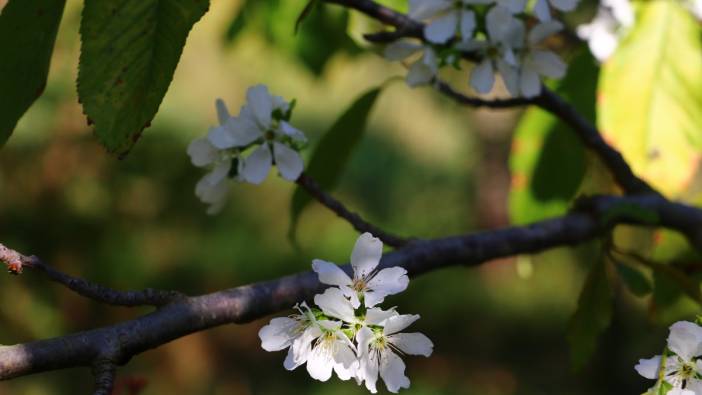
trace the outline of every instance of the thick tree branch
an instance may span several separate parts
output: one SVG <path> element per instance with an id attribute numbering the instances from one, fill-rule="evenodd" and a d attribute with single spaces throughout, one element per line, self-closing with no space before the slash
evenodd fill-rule
<path id="1" fill-rule="evenodd" d="M 391 234 L 380 229 L 374 225 L 366 221 L 357 214 L 347 209 L 344 205 L 322 189 L 316 182 L 316 181 L 303 172 L 295 182 L 303 188 L 314 198 L 323 205 L 351 224 L 354 228 L 361 233 L 365 232 L 369 232 L 383 241 L 387 245 L 397 248 L 406 244 L 410 241 Z"/>
<path id="2" fill-rule="evenodd" d="M 84 297 L 106 304 L 129 307 L 140 306 L 161 306 L 185 296 L 175 291 L 165 291 L 153 289 L 149 289 L 138 291 L 120 291 L 65 274 L 46 264 L 35 256 L 26 256 L 14 250 L 8 248 L 0 244 L 0 262 L 5 263 L 9 271 L 16 274 L 21 273 L 24 268 L 34 269 L 44 273 L 53 281 L 61 284 Z"/>
<path id="3" fill-rule="evenodd" d="M 151 313 L 126 322 L 61 337 L 17 345 L 0 347 L 0 380 L 51 370 L 81 366 L 92 367 L 97 360 L 106 356 L 117 364 L 124 364 L 133 356 L 189 334 L 228 323 L 246 323 L 270 314 L 286 310 L 299 301 L 308 300 L 323 288 L 313 272 L 305 272 L 278 279 L 198 296 L 178 299 Z M 698 249 L 702 247 L 702 210 L 681 204 L 673 203 L 654 195 L 625 197 L 603 196 L 580 202 L 572 212 L 564 216 L 521 227 L 513 227 L 479 233 L 432 240 L 418 240 L 383 256 L 380 267 L 403 266 L 412 277 L 454 265 L 474 266 L 496 258 L 536 252 L 555 247 L 573 245 L 606 234 L 614 225 L 627 223 L 648 226 L 662 226 L 682 231 Z M 343 269 L 350 273 L 350 268 L 347 264 Z"/>

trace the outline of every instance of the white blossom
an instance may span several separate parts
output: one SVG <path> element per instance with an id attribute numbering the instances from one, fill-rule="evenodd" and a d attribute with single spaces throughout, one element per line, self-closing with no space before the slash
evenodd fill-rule
<path id="1" fill-rule="evenodd" d="M 358 308 L 362 301 L 366 308 L 371 308 L 382 302 L 386 296 L 400 293 L 407 288 L 409 281 L 406 269 L 399 267 L 393 267 L 377 270 L 382 254 L 383 243 L 369 233 L 364 233 L 358 239 L 354 247 L 351 257 L 351 265 L 354 271 L 353 278 L 349 277 L 341 268 L 334 264 L 323 260 L 315 259 L 312 265 L 314 271 L 318 273 L 320 282 L 326 284 L 338 286 L 345 296 L 349 298 L 353 308 Z"/>
<path id="2" fill-rule="evenodd" d="M 549 3 L 555 8 L 561 11 L 567 12 L 572 11 L 578 6 L 579 0 L 538 0 L 534 6 L 534 12 L 539 19 L 543 22 L 551 20 L 551 16 L 549 7 Z"/>
<path id="3" fill-rule="evenodd" d="M 689 395 L 702 394 L 702 361 L 694 359 L 702 354 L 702 327 L 691 322 L 681 321 L 670 326 L 670 334 L 667 341 L 668 349 L 675 354 L 667 355 L 663 369 L 663 378 L 674 387 L 668 394 Z M 636 371 L 642 376 L 649 379 L 657 380 L 659 375 L 662 356 L 656 356 L 649 359 L 641 359 L 635 367 Z"/>
<path id="4" fill-rule="evenodd" d="M 359 365 L 357 374 L 360 380 L 364 381 L 367 389 L 373 393 L 377 393 L 376 384 L 379 375 L 383 380 L 389 392 L 397 393 L 402 388 L 409 388 L 410 383 L 409 378 L 404 375 L 405 365 L 399 355 L 422 355 L 426 357 L 430 356 L 433 350 L 433 343 L 424 335 L 420 333 L 398 333 L 418 319 L 419 315 L 394 315 L 384 320 L 382 329 L 365 326 L 359 330 L 357 334 Z"/>
<path id="5" fill-rule="evenodd" d="M 594 19 L 588 24 L 581 25 L 577 29 L 578 36 L 588 41 L 588 45 L 593 56 L 601 62 L 607 60 L 615 51 L 621 38 L 634 23 L 635 17 L 633 9 L 629 0 L 603 0 Z"/>
<path id="6" fill-rule="evenodd" d="M 384 56 L 389 60 L 394 61 L 402 61 L 415 55 L 420 53 L 422 54 L 410 63 L 406 81 L 409 86 L 414 87 L 430 83 L 439 71 L 439 62 L 436 54 L 434 50 L 431 46 L 416 43 L 409 40 L 399 40 L 387 46 L 384 52 Z"/>
<path id="7" fill-rule="evenodd" d="M 472 70 L 470 76 L 470 85 L 479 93 L 487 93 L 492 90 L 495 80 L 495 74 L 499 72 L 510 91 L 517 91 L 518 79 L 518 66 L 515 49 L 524 46 L 525 28 L 523 22 L 514 17 L 506 7 L 495 6 L 488 13 L 486 17 L 487 40 L 474 40 L 464 43 L 458 44 L 457 48 L 466 51 L 478 52 L 482 59 Z"/>
<path id="8" fill-rule="evenodd" d="M 696 18 L 701 21 L 702 21 L 702 0 L 690 0 L 689 6 L 691 11 Z"/>
<path id="9" fill-rule="evenodd" d="M 245 158 L 239 160 L 238 171 L 244 180 L 250 183 L 259 184 L 266 178 L 273 164 L 277 166 L 281 176 L 286 180 L 293 181 L 298 178 L 304 167 L 303 161 L 299 154 L 289 146 L 287 142 L 303 143 L 307 141 L 303 133 L 275 114 L 286 114 L 290 105 L 281 97 L 271 95 L 265 85 L 257 85 L 248 89 L 247 94 L 247 103 L 241 110 L 239 116 L 230 118 L 223 127 L 214 129 L 207 136 L 214 146 L 222 150 L 238 147 L 246 147 L 255 142 L 260 141 L 261 145 Z"/>

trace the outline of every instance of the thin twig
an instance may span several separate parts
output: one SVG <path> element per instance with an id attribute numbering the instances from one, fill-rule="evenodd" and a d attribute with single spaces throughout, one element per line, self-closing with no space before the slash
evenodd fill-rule
<path id="1" fill-rule="evenodd" d="M 381 229 L 365 220 L 359 215 L 349 210 L 339 201 L 326 192 L 318 185 L 316 181 L 303 172 L 295 182 L 303 188 L 315 199 L 352 225 L 359 233 L 368 232 L 379 238 L 385 244 L 395 248 L 398 248 L 408 243 L 409 240 L 391 234 Z"/>
<path id="2" fill-rule="evenodd" d="M 96 395 L 111 395 L 112 393 L 116 376 L 116 367 L 115 363 L 107 359 L 100 359 L 93 364 L 93 373 L 95 380 L 95 388 L 93 394 Z"/>
<path id="3" fill-rule="evenodd" d="M 106 304 L 129 307 L 142 306 L 162 306 L 185 296 L 175 291 L 163 291 L 150 288 L 138 291 L 119 291 L 66 274 L 43 262 L 37 256 L 26 256 L 12 249 L 0 244 L 0 261 L 6 264 L 10 272 L 17 274 L 21 273 L 24 268 L 34 269 L 43 272 L 53 281 L 63 285 L 80 295 Z"/>

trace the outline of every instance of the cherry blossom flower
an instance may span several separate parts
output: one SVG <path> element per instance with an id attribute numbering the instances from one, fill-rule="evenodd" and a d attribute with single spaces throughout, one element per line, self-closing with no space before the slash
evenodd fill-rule
<path id="1" fill-rule="evenodd" d="M 524 24 L 516 18 L 512 14 L 506 7 L 495 6 L 488 13 L 486 17 L 487 40 L 474 40 L 456 45 L 459 49 L 478 53 L 483 60 L 472 69 L 470 76 L 470 85 L 479 93 L 487 93 L 491 91 L 494 85 L 496 72 L 500 73 L 506 85 L 515 90 L 518 83 L 518 65 L 515 53 L 515 49 L 522 47 L 524 42 L 525 30 Z"/>
<path id="2" fill-rule="evenodd" d="M 367 389 L 373 393 L 377 393 L 376 384 L 379 375 L 383 380 L 389 392 L 397 393 L 402 388 L 410 388 L 410 379 L 404 375 L 405 365 L 399 355 L 421 355 L 426 357 L 430 356 L 433 350 L 433 343 L 424 335 L 420 333 L 398 333 L 418 319 L 419 315 L 395 315 L 383 320 L 383 329 L 377 328 L 372 329 L 366 326 L 360 329 L 357 334 L 359 365 L 357 374 L 360 380 L 364 381 Z"/>
<path id="3" fill-rule="evenodd" d="M 668 394 L 689 395 L 702 394 L 702 360 L 694 359 L 702 354 L 702 328 L 693 322 L 680 321 L 670 326 L 670 334 L 667 341 L 668 349 L 675 354 L 667 355 L 663 369 L 663 378 L 674 387 Z M 656 356 L 649 359 L 641 359 L 635 367 L 636 371 L 642 376 L 649 379 L 658 380 L 662 356 Z"/>
<path id="4" fill-rule="evenodd" d="M 352 308 L 357 308 L 363 303 L 366 308 L 370 308 L 382 302 L 386 296 L 396 294 L 405 290 L 409 282 L 406 270 L 400 267 L 394 267 L 377 270 L 382 254 L 383 243 L 369 233 L 364 233 L 358 239 L 351 254 L 351 265 L 354 271 L 353 278 L 349 277 L 344 271 L 335 264 L 318 259 L 314 260 L 312 266 L 314 271 L 318 273 L 320 282 L 326 284 L 338 286 L 345 296 L 350 298 Z"/>
<path id="5" fill-rule="evenodd" d="M 281 97 L 271 95 L 265 85 L 257 85 L 247 90 L 247 103 L 241 110 L 239 116 L 230 118 L 222 127 L 213 129 L 209 134 L 208 138 L 216 148 L 223 150 L 237 147 L 242 149 L 260 141 L 259 146 L 248 156 L 239 160 L 238 167 L 238 172 L 245 181 L 255 184 L 260 184 L 267 176 L 274 163 L 283 178 L 290 181 L 296 180 L 302 172 L 304 165 L 302 158 L 290 145 L 307 142 L 303 133 L 288 123 L 284 116 L 290 110 L 290 105 Z"/>

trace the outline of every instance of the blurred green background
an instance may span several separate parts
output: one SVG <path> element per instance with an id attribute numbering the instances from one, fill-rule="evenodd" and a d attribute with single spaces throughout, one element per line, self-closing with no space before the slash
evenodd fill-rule
<path id="1" fill-rule="evenodd" d="M 122 289 L 156 287 L 200 294 L 309 269 L 313 257 L 346 263 L 357 235 L 352 228 L 316 203 L 305 212 L 299 227 L 300 252 L 287 241 L 289 202 L 295 186 L 272 176 L 261 186 L 235 185 L 225 212 L 211 218 L 194 195 L 194 185 L 204 172 L 190 164 L 185 147 L 216 123 L 214 99 L 221 96 L 236 114 L 248 86 L 263 82 L 275 93 L 299 101 L 292 121 L 315 142 L 356 96 L 405 72 L 401 65 L 388 63 L 372 51 L 362 51 L 344 35 L 332 38 L 344 49 L 327 58 L 319 32 L 292 34 L 295 18 L 304 2 L 284 1 L 295 5 L 289 13 L 284 6 L 274 22 L 252 16 L 244 27 L 231 23 L 240 12 L 240 1 L 213 0 L 211 9 L 192 31 L 172 84 L 156 118 L 129 156 L 121 162 L 105 153 L 92 136 L 76 98 L 75 81 L 80 48 L 78 30 L 82 1 L 69 0 L 60 30 L 46 92 L 28 112 L 0 156 L 0 233 L 2 242 L 21 251 L 37 255 L 66 272 Z M 406 358 L 412 387 L 403 394 L 509 395 L 514 394 L 637 394 L 650 385 L 632 369 L 638 359 L 658 354 L 667 333 L 664 326 L 650 322 L 645 304 L 620 287 L 615 288 L 615 316 L 593 359 L 581 372 L 572 370 L 564 334 L 590 263 L 577 249 L 563 249 L 532 257 L 505 259 L 469 269 L 456 267 L 413 279 L 407 292 L 385 303 L 423 318 L 411 328 L 426 333 L 436 344 L 431 358 Z M 386 229 L 403 235 L 431 238 L 508 225 L 507 197 L 510 185 L 508 162 L 513 131 L 519 111 L 488 112 L 463 109 L 428 89 L 412 89 L 397 79 L 387 85 L 371 117 L 368 131 L 335 193 L 351 208 Z M 364 389 L 335 379 L 323 384 L 310 379 L 303 367 L 290 373 L 281 366 L 285 353 L 267 353 L 260 348 L 257 332 L 267 319 L 242 326 L 228 326 L 190 336 L 134 358 L 119 374 L 117 394 L 128 394 L 127 382 L 147 382 L 141 394 L 364 394 Z M 106 307 L 77 296 L 29 271 L 20 277 L 0 276 L 0 344 L 12 344 L 70 333 L 133 318 L 147 310 Z M 89 370 L 76 369 L 30 376 L 0 383 L 0 394 L 88 394 L 93 383 Z M 330 28 L 345 26 L 335 22 L 347 17 L 329 8 Z"/>

